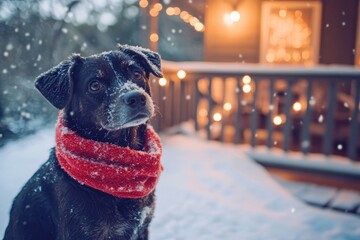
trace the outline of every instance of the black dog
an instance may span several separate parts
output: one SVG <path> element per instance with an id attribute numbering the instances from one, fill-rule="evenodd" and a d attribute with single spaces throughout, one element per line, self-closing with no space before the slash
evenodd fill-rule
<path id="1" fill-rule="evenodd" d="M 144 48 L 119 45 L 119 50 L 107 52 L 84 58 L 76 54 L 37 78 L 35 83 L 37 88 L 52 105 L 63 111 L 63 118 L 69 128 L 83 138 L 130 148 L 140 150 L 144 147 L 147 122 L 154 112 L 154 106 L 150 97 L 149 78 L 150 73 L 161 78 L 160 55 Z M 83 240 L 88 239 L 148 239 L 148 227 L 153 214 L 155 197 L 153 192 L 143 198 L 120 198 L 81 184 L 68 175 L 59 164 L 55 153 L 57 149 L 53 149 L 48 160 L 33 176 L 26 184 L 15 199 L 10 214 L 10 221 L 5 234 L 5 240 L 16 239 L 36 240 L 65 239 Z"/>

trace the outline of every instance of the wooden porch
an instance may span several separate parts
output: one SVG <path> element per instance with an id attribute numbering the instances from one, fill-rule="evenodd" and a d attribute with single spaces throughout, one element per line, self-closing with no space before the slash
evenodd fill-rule
<path id="1" fill-rule="evenodd" d="M 306 193 L 303 200 L 315 205 L 337 209 L 343 209 L 337 205 L 350 191 L 354 202 L 348 204 L 344 211 L 358 213 L 356 206 L 360 205 L 359 193 L 360 189 L 360 131 L 359 126 L 360 80 L 360 70 L 353 67 L 335 66 L 299 67 L 287 66 L 281 67 L 231 63 L 171 62 L 164 61 L 163 65 L 164 79 L 152 80 L 152 88 L 159 112 L 153 123 L 157 129 L 162 130 L 188 120 L 192 120 L 196 129 L 208 139 L 233 144 L 239 144 L 248 149 L 248 155 L 256 161 L 264 166 L 274 175 L 286 180 L 285 186 L 294 188 L 289 190 L 298 196 L 300 190 L 310 193 L 319 190 L 318 195 L 325 199 L 319 200 L 306 199 Z M 321 193 L 323 188 L 329 193 L 327 198 Z"/>

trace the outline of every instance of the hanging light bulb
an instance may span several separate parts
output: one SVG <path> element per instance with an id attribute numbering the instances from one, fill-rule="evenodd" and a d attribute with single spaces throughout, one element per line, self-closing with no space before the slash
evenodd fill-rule
<path id="1" fill-rule="evenodd" d="M 235 10 L 230 13 L 230 18 L 234 23 L 239 21 L 241 17 L 240 13 L 237 11 Z"/>

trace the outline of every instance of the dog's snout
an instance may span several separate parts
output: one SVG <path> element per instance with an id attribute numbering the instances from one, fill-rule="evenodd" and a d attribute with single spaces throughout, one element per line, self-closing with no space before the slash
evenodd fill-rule
<path id="1" fill-rule="evenodd" d="M 133 91 L 128 93 L 124 96 L 124 100 L 125 104 L 132 108 L 134 108 L 141 107 L 146 105 L 146 96 L 143 94 L 139 92 Z"/>

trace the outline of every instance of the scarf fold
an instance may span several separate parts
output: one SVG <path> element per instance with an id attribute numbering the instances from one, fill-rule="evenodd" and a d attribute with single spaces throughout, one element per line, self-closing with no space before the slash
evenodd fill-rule
<path id="1" fill-rule="evenodd" d="M 162 148 L 159 136 L 156 133 L 151 126 L 147 126 L 146 135 L 146 142 L 143 151 L 138 151 L 108 143 L 99 142 L 87 139 L 81 137 L 65 126 L 61 113 L 58 119 L 56 130 L 56 154 L 59 164 L 69 175 L 80 183 L 112 195 L 123 198 L 141 198 L 147 196 L 154 190 L 161 172 L 163 168 L 160 162 L 162 152 Z"/>

